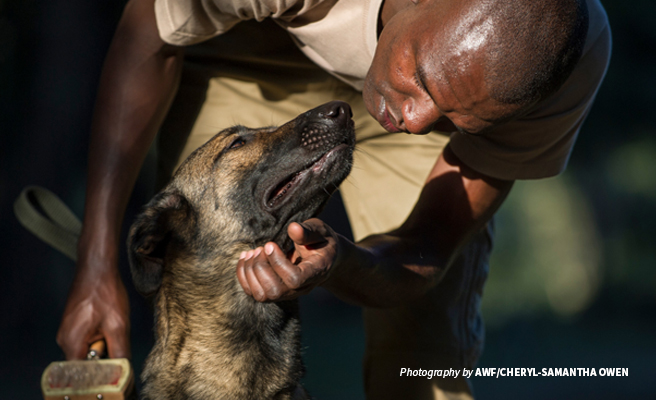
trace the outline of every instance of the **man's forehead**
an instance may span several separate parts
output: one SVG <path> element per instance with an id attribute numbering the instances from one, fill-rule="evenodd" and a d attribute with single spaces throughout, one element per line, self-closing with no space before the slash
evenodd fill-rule
<path id="1" fill-rule="evenodd" d="M 444 42 L 449 45 L 448 48 L 451 53 L 458 54 L 469 54 L 478 52 L 484 48 L 492 38 L 494 34 L 495 26 L 492 15 L 488 11 L 488 7 L 482 5 L 479 7 L 469 7 L 453 27 L 449 33 L 449 38 Z"/>
<path id="2" fill-rule="evenodd" d="M 415 17 L 414 29 L 410 29 L 422 51 L 433 53 L 438 52 L 444 57 L 451 58 L 462 58 L 469 54 L 477 53 L 485 49 L 486 45 L 494 38 L 495 32 L 494 14 L 491 10 L 493 2 L 481 1 L 456 1 L 448 0 L 443 2 L 435 0 L 426 0 L 425 8 L 417 7 L 413 10 Z"/>

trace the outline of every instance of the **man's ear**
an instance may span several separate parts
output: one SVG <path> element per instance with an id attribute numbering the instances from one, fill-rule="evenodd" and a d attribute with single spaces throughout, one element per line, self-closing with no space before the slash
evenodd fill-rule
<path id="1" fill-rule="evenodd" d="M 185 197 L 177 193 L 164 192 L 158 194 L 146 205 L 145 209 L 137 218 L 131 227 L 128 238 L 128 256 L 134 284 L 138 292 L 145 296 L 153 295 L 161 286 L 165 256 L 170 245 L 174 241 L 181 243 L 185 242 L 184 238 L 194 223 L 193 210 Z"/>

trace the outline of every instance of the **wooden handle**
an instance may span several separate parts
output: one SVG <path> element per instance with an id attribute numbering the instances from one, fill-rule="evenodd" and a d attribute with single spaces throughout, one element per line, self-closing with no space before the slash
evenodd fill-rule
<path id="1" fill-rule="evenodd" d="M 88 354 L 87 355 L 87 359 L 98 359 L 102 357 L 104 355 L 106 347 L 106 344 L 104 340 L 105 339 L 101 339 L 92 343 L 89 348 Z"/>

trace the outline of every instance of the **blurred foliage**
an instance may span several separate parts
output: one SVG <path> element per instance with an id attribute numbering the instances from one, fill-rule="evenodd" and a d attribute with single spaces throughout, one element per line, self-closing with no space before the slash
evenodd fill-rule
<path id="1" fill-rule="evenodd" d="M 549 309 L 560 315 L 569 316 L 584 310 L 592 301 L 598 290 L 601 272 L 599 264 L 601 251 L 600 242 L 588 204 L 578 188 L 566 177 L 531 182 L 518 182 L 497 216 L 497 243 L 491 262 L 491 272 L 483 303 L 484 313 L 489 324 L 493 326 L 510 318 Z"/>
<path id="2" fill-rule="evenodd" d="M 655 138 L 656 130 L 645 133 L 642 138 L 626 143 L 609 155 L 606 174 L 607 173 L 614 190 L 628 195 L 640 197 L 651 201 L 656 200 L 656 136 Z"/>

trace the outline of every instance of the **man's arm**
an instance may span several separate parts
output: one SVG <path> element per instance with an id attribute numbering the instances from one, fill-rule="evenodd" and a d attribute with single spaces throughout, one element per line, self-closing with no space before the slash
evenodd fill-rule
<path id="1" fill-rule="evenodd" d="M 102 72 L 93 120 L 89 154 L 89 168 L 83 229 L 78 245 L 78 262 L 75 277 L 57 336 L 57 341 L 68 359 L 83 358 L 88 350 L 88 344 L 101 338 L 106 340 L 110 357 L 129 357 L 129 309 L 127 296 L 117 268 L 120 228 L 127 203 L 143 161 L 174 96 L 179 80 L 183 54 L 181 49 L 166 44 L 160 39 L 155 21 L 154 0 L 132 0 L 127 4 L 111 45 Z"/>
<path id="2" fill-rule="evenodd" d="M 369 236 L 354 246 L 340 238 L 343 258 L 349 261 L 338 267 L 324 285 L 344 300 L 367 306 L 392 307 L 412 300 L 424 294 L 441 280 L 448 267 L 457 256 L 463 245 L 490 220 L 511 189 L 513 182 L 494 179 L 473 171 L 461 162 L 447 146 L 429 175 L 418 201 L 411 214 L 401 227 L 387 234 Z"/>
<path id="3" fill-rule="evenodd" d="M 447 146 L 431 172 L 412 213 L 401 227 L 386 234 L 373 235 L 355 244 L 336 234 L 318 218 L 290 226 L 289 233 L 296 246 L 294 263 L 290 262 L 275 244 L 269 242 L 264 248 L 242 254 L 237 267 L 238 278 L 245 291 L 259 301 L 278 300 L 296 297 L 319 285 L 326 287 L 345 301 L 368 307 L 394 307 L 413 300 L 424 294 L 441 280 L 449 265 L 469 238 L 486 224 L 510 191 L 513 182 L 491 178 L 471 170 L 458 159 Z"/>

